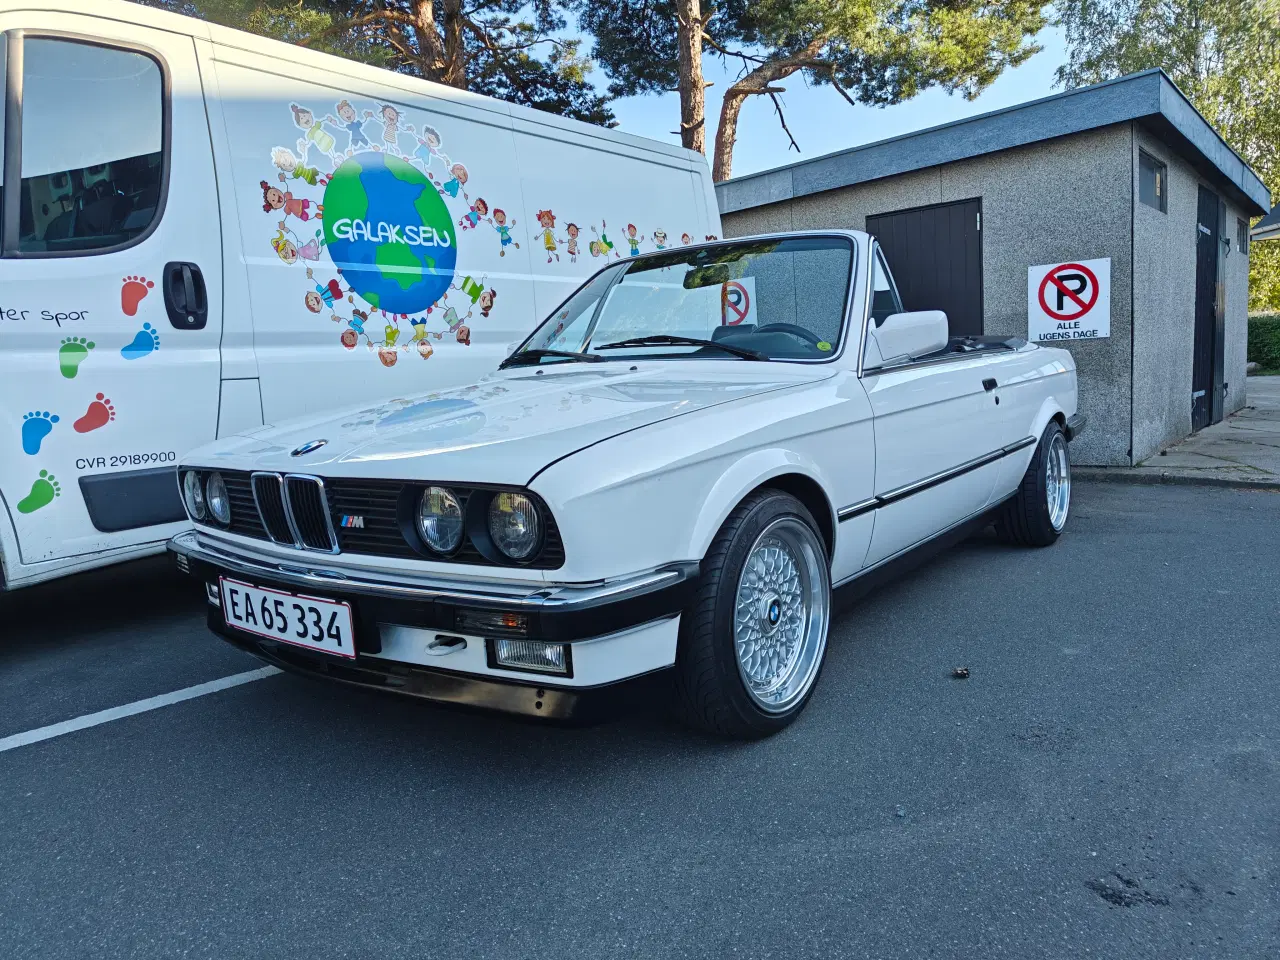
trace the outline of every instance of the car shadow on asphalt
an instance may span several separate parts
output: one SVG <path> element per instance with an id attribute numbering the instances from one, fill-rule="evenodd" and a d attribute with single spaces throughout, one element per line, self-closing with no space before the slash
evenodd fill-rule
<path id="1" fill-rule="evenodd" d="M 0 664 L 7 656 L 84 642 L 87 637 L 110 635 L 121 631 L 154 629 L 158 623 L 195 615 L 203 619 L 203 596 L 198 583 L 178 572 L 167 554 L 111 566 L 0 594 Z"/>

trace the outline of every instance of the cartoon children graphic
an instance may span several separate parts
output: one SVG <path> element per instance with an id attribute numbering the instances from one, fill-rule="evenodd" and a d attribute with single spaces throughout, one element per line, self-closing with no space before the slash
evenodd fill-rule
<path id="1" fill-rule="evenodd" d="M 288 148 L 277 146 L 272 149 L 272 162 L 279 170 L 278 178 L 283 184 L 292 179 L 299 179 L 312 186 L 328 184 L 329 176 L 322 173 L 318 168 L 305 166 Z"/>
<path id="2" fill-rule="evenodd" d="M 298 250 L 295 244 L 286 236 L 283 221 L 276 235 L 271 242 L 272 247 L 283 262 L 288 265 L 295 263 L 298 258 Z"/>
<path id="3" fill-rule="evenodd" d="M 500 238 L 500 256 L 505 256 L 505 246 L 512 245 L 519 250 L 519 243 L 514 241 L 510 233 L 510 228 L 515 226 L 517 220 L 511 219 L 508 224 L 507 216 L 504 210 L 500 208 L 494 208 L 491 222 Z"/>
<path id="4" fill-rule="evenodd" d="M 478 198 L 475 202 L 469 209 L 467 213 L 458 221 L 460 226 L 464 229 L 474 229 L 482 219 L 487 219 L 488 209 L 488 203 L 482 198 Z"/>
<path id="5" fill-rule="evenodd" d="M 401 116 L 397 108 L 390 104 L 381 104 L 378 114 L 383 124 L 383 143 L 387 151 L 399 154 L 398 143 L 398 136 L 401 131 L 408 129 L 400 125 Z M 365 119 L 374 117 L 373 111 L 366 110 L 364 114 Z"/>
<path id="6" fill-rule="evenodd" d="M 292 264 L 300 257 L 305 260 L 318 262 L 323 243 L 318 229 L 314 238 L 300 244 L 296 243 L 299 239 L 296 233 L 287 227 L 286 221 L 281 220 L 277 225 L 278 229 L 276 237 L 272 241 L 272 247 L 286 264 Z M 292 241 L 284 235 L 292 234 Z"/>
<path id="7" fill-rule="evenodd" d="M 469 345 L 469 329 L 464 322 L 472 316 L 471 310 L 464 316 L 460 317 L 455 307 L 447 306 L 443 318 L 448 326 L 450 332 L 455 334 L 457 342 Z"/>
<path id="8" fill-rule="evenodd" d="M 283 191 L 264 180 L 260 182 L 264 201 L 263 208 L 265 212 L 269 212 L 283 210 L 286 216 L 291 215 L 303 221 L 308 221 L 312 216 L 311 209 L 311 200 L 304 198 L 296 198 L 290 191 Z M 319 209 L 315 215 L 319 216 Z"/>
<path id="9" fill-rule="evenodd" d="M 352 316 L 348 322 L 349 327 L 358 335 L 367 336 L 364 329 L 364 325 L 368 318 L 368 312 L 353 307 L 352 312 Z"/>
<path id="10" fill-rule="evenodd" d="M 646 238 L 642 235 L 637 235 L 637 227 L 633 224 L 628 224 L 625 233 L 625 240 L 630 245 L 630 256 L 638 256 L 640 245 Z"/>
<path id="11" fill-rule="evenodd" d="M 469 201 L 469 196 L 463 188 L 469 178 L 468 171 L 462 163 L 455 163 L 450 167 L 451 179 L 441 184 L 437 184 L 437 188 L 442 196 L 446 194 L 450 197 L 456 199 L 460 191 L 464 198 Z"/>
<path id="12" fill-rule="evenodd" d="M 472 306 L 477 303 L 484 291 L 485 278 L 482 276 L 479 281 L 467 274 L 458 282 L 451 285 L 449 289 L 456 289 L 468 298 Z M 444 295 L 445 300 L 448 296 L 448 290 Z"/>
<path id="13" fill-rule="evenodd" d="M 316 283 L 315 290 L 307 292 L 305 296 L 305 304 L 312 313 L 320 313 L 325 306 L 332 308 L 335 301 L 340 300 L 344 293 L 338 280 L 334 278 L 329 280 L 327 284 Z M 308 267 L 306 271 L 307 278 L 314 281 L 314 274 L 312 268 Z"/>
<path id="14" fill-rule="evenodd" d="M 578 240 L 580 229 L 575 223 L 568 223 L 565 228 L 568 238 L 566 244 L 571 263 L 576 263 L 579 250 Z"/>
<path id="15" fill-rule="evenodd" d="M 304 136 L 297 141 L 298 149 L 305 159 L 308 148 L 308 143 L 314 143 L 319 150 L 332 158 L 336 142 L 333 136 L 324 129 L 324 122 L 316 119 L 312 111 L 295 103 L 290 105 L 295 125 L 304 132 Z"/>
<path id="16" fill-rule="evenodd" d="M 542 228 L 540 235 L 545 249 L 548 255 L 546 263 L 551 263 L 553 257 L 557 262 L 559 258 L 557 244 L 562 242 L 555 237 L 552 229 L 555 223 L 555 214 L 549 209 L 537 211 L 536 218 Z"/>
<path id="17" fill-rule="evenodd" d="M 655 244 L 655 249 L 660 250 L 665 249 L 667 235 L 665 231 L 661 229 L 656 229 L 652 238 Z"/>
<path id="18" fill-rule="evenodd" d="M 423 169 L 425 173 L 432 164 L 434 160 L 438 158 L 447 170 L 450 166 L 448 158 L 441 152 L 442 140 L 441 136 L 437 129 L 429 125 L 423 125 L 420 136 L 416 137 L 419 145 L 415 151 L 414 157 L 422 161 Z"/>
<path id="19" fill-rule="evenodd" d="M 683 245 L 690 245 L 692 242 L 692 237 L 686 232 L 682 234 L 681 241 Z"/>
<path id="20" fill-rule="evenodd" d="M 348 131 L 350 139 L 346 153 L 349 157 L 360 146 L 371 147 L 371 142 L 363 132 L 363 126 L 364 120 L 348 100 L 344 99 L 335 105 L 336 119 L 330 114 L 323 119 L 336 126 L 342 126 Z"/>
<path id="21" fill-rule="evenodd" d="M 593 257 L 603 256 L 607 259 L 610 252 L 614 250 L 614 243 L 608 239 L 606 234 L 603 231 L 607 224 L 602 220 L 601 229 L 598 233 L 598 240 L 592 240 L 589 244 L 589 249 Z M 593 233 L 597 233 L 595 226 L 593 224 L 591 228 Z M 615 252 L 615 257 L 620 258 L 620 254 Z"/>
<path id="22" fill-rule="evenodd" d="M 487 319 L 492 309 L 496 296 L 496 290 L 491 288 L 482 293 L 479 298 L 479 302 L 481 310 L 481 316 Z"/>

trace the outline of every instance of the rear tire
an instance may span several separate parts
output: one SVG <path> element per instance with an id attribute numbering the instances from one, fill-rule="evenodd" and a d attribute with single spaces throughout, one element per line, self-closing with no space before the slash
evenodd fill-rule
<path id="1" fill-rule="evenodd" d="M 1026 546 L 1047 546 L 1055 542 L 1064 528 L 1068 518 L 1070 502 L 1070 464 L 1066 437 L 1060 424 L 1052 419 L 1044 430 L 1031 461 L 1014 497 L 1007 501 L 997 514 L 996 529 L 998 536 L 1006 542 Z"/>
<path id="2" fill-rule="evenodd" d="M 776 490 L 761 490 L 749 496 L 731 514 L 716 535 L 702 564 L 700 584 L 695 599 L 682 616 L 675 674 L 676 706 L 684 722 L 716 735 L 739 739 L 754 739 L 770 735 L 788 726 L 801 713 L 816 685 L 825 657 L 831 605 L 831 589 L 827 552 L 812 516 L 796 498 Z"/>

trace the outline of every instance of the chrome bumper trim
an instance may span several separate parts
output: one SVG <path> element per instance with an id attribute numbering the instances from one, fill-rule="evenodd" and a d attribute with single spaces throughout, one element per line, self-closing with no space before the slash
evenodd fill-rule
<path id="1" fill-rule="evenodd" d="M 202 561 L 216 567 L 251 577 L 256 576 L 301 587 L 396 599 L 439 600 L 465 604 L 479 604 L 531 611 L 569 612 L 627 600 L 675 585 L 696 575 L 697 563 L 675 564 L 614 580 L 572 584 L 496 583 L 479 585 L 436 577 L 381 573 L 376 578 L 326 569 L 228 549 L 198 537 L 196 531 L 185 531 L 169 541 L 168 550 L 183 559 Z"/>

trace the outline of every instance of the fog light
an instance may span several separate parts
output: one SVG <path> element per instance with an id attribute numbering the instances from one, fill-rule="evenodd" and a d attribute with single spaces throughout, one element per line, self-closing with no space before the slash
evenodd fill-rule
<path id="1" fill-rule="evenodd" d="M 550 643 L 542 641 L 498 639 L 493 641 L 494 658 L 496 666 L 518 670 L 569 675 L 570 667 L 568 645 L 561 643 Z"/>
<path id="2" fill-rule="evenodd" d="M 523 636 L 527 634 L 527 616 L 522 614 L 477 610 L 458 609 L 455 614 L 455 629 L 459 632 L 487 637 L 500 636 Z"/>
<path id="3" fill-rule="evenodd" d="M 221 607 L 220 591 L 218 586 L 211 582 L 205 582 L 207 600 L 210 605 Z"/>

